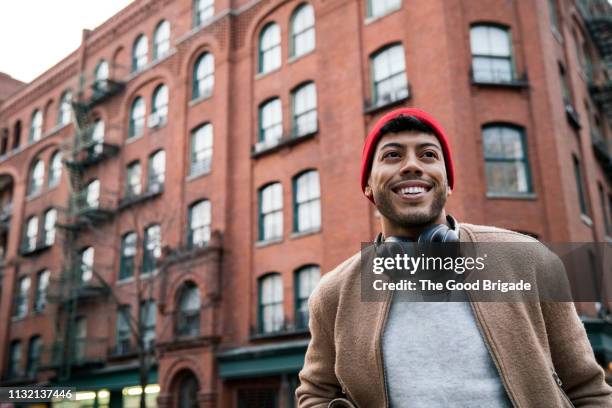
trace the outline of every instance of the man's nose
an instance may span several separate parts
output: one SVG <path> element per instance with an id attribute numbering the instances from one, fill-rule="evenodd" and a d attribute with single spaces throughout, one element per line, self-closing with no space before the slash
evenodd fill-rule
<path id="1" fill-rule="evenodd" d="M 406 156 L 405 160 L 402 165 L 400 172 L 403 175 L 410 174 L 414 174 L 418 176 L 422 176 L 423 170 L 415 154 L 410 154 Z"/>

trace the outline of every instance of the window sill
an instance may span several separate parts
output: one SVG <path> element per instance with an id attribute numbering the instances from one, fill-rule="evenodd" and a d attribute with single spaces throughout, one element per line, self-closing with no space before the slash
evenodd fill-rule
<path id="1" fill-rule="evenodd" d="M 409 87 L 407 87 L 408 92 L 407 96 L 389 102 L 383 103 L 370 104 L 364 109 L 364 113 L 370 115 L 374 114 L 382 110 L 396 106 L 402 104 L 411 98 L 411 93 Z"/>
<path id="2" fill-rule="evenodd" d="M 258 80 L 274 73 L 280 70 L 282 66 L 282 62 L 281 65 L 269 71 L 257 73 L 255 76 L 255 80 Z"/>
<path id="3" fill-rule="evenodd" d="M 127 145 L 132 143 L 143 138 L 144 134 L 144 130 L 143 133 L 139 135 L 135 136 L 129 137 L 125 140 L 125 144 Z"/>
<path id="4" fill-rule="evenodd" d="M 568 122 L 573 129 L 577 131 L 581 129 L 582 127 L 579 116 L 573 105 L 573 104 L 567 102 L 565 103 L 565 107 L 566 117 Z"/>
<path id="5" fill-rule="evenodd" d="M 57 125 L 53 128 L 48 131 L 43 138 L 45 137 L 49 137 L 57 133 L 66 127 L 71 123 L 69 122 L 67 123 L 65 123 Z"/>
<path id="6" fill-rule="evenodd" d="M 288 148 L 292 146 L 300 143 L 304 141 L 315 137 L 318 132 L 318 124 L 317 129 L 313 132 L 298 136 L 299 137 L 284 137 L 280 139 L 276 145 L 270 147 L 260 151 L 255 151 L 255 144 L 252 151 L 251 156 L 254 159 L 273 153 L 280 150 L 284 148 Z"/>
<path id="7" fill-rule="evenodd" d="M 525 78 L 518 78 L 513 80 L 509 82 L 495 82 L 479 81 L 471 77 L 471 85 L 486 88 L 497 88 L 518 89 L 520 90 L 529 88 L 529 81 Z"/>
<path id="8" fill-rule="evenodd" d="M 315 48 L 312 48 L 314 49 L 308 51 L 303 54 L 302 54 L 295 56 L 290 57 L 288 61 L 287 62 L 288 64 L 292 64 L 297 61 L 308 56 L 309 55 L 314 54 L 315 50 Z"/>
<path id="9" fill-rule="evenodd" d="M 304 237 L 321 233 L 321 228 L 319 227 L 315 229 L 311 229 L 303 231 L 294 232 L 290 234 L 290 239 L 296 239 Z"/>
<path id="10" fill-rule="evenodd" d="M 581 214 L 580 217 L 581 221 L 590 228 L 592 228 L 593 224 L 593 223 L 592 219 L 588 216 L 584 214 Z"/>
<path id="11" fill-rule="evenodd" d="M 44 191 L 41 190 L 41 191 L 34 194 L 28 195 L 26 197 L 26 202 L 29 202 L 41 196 L 43 196 L 42 195 Z"/>
<path id="12" fill-rule="evenodd" d="M 553 35 L 553 36 L 561 45 L 564 43 L 563 38 L 561 34 L 556 27 L 552 26 L 551 27 L 551 31 Z"/>
<path id="13" fill-rule="evenodd" d="M 537 200 L 537 195 L 534 193 L 492 193 L 486 192 L 486 199 L 500 199 L 521 200 Z"/>
<path id="14" fill-rule="evenodd" d="M 211 99 L 212 99 L 213 95 L 213 92 L 210 93 L 210 94 L 198 97 L 198 98 L 190 100 L 188 103 L 188 107 L 192 107 L 201 103 L 204 101 Z"/>
<path id="15" fill-rule="evenodd" d="M 283 238 L 281 237 L 277 237 L 279 238 L 268 239 L 270 240 L 261 241 L 261 240 L 256 242 L 255 245 L 256 248 L 262 248 L 282 243 L 283 242 Z"/>
<path id="16" fill-rule="evenodd" d="M 130 277 L 119 279 L 116 282 L 117 285 L 124 285 L 129 284 L 134 282 L 135 280 L 134 276 L 130 276 Z"/>
<path id="17" fill-rule="evenodd" d="M 154 134 L 159 131 L 167 127 L 168 123 L 168 119 L 166 117 L 164 121 L 164 122 L 159 125 L 151 127 L 148 127 L 148 130 L 149 134 Z"/>
<path id="18" fill-rule="evenodd" d="M 367 17 L 364 22 L 364 25 L 369 25 L 388 16 L 397 12 L 401 10 L 401 5 L 400 3 L 399 7 L 390 9 L 388 10 L 383 14 L 375 16 Z"/>
<path id="19" fill-rule="evenodd" d="M 185 180 L 187 181 L 191 181 L 197 179 L 211 174 L 211 169 L 204 171 L 201 172 L 188 175 Z"/>

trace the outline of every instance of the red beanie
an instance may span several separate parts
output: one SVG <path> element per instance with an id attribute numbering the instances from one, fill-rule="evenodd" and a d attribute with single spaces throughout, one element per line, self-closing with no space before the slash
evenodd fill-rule
<path id="1" fill-rule="evenodd" d="M 366 139 L 362 153 L 361 174 L 361 187 L 364 194 L 370 172 L 373 158 L 377 143 L 381 136 L 380 133 L 381 128 L 391 120 L 401 115 L 412 116 L 418 119 L 430 127 L 431 127 L 440 143 L 442 149 L 445 162 L 448 184 L 451 189 L 454 187 L 454 170 L 450 146 L 446 134 L 438 122 L 430 115 L 426 112 L 415 108 L 401 108 L 392 111 L 383 116 L 377 123 Z M 368 197 L 373 203 L 375 201 Z"/>

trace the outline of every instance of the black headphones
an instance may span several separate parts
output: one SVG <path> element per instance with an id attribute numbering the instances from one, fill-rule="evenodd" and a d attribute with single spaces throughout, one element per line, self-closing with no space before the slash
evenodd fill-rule
<path id="1" fill-rule="evenodd" d="M 420 234 L 416 242 L 419 245 L 429 243 L 454 243 L 459 242 L 459 224 L 451 215 L 447 215 L 446 219 L 449 225 L 443 224 L 437 224 L 429 227 Z M 379 233 L 374 242 L 377 247 L 384 242 L 414 242 L 413 240 L 403 237 L 388 237 L 383 240 L 382 233 Z"/>

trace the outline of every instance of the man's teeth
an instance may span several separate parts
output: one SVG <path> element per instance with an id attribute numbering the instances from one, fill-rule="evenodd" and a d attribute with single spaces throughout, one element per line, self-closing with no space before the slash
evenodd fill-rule
<path id="1" fill-rule="evenodd" d="M 426 192 L 426 188 L 424 187 L 420 187 L 415 186 L 411 187 L 408 187 L 400 189 L 400 194 L 418 194 L 424 192 Z"/>

